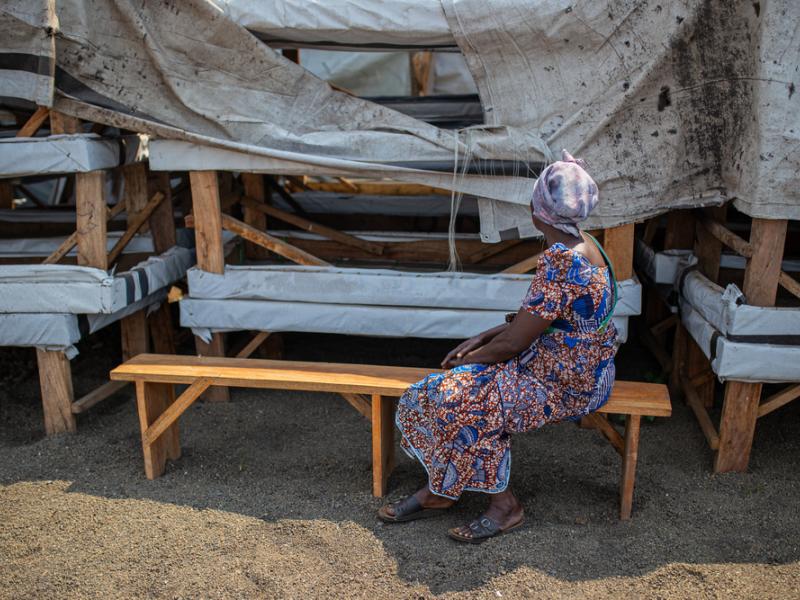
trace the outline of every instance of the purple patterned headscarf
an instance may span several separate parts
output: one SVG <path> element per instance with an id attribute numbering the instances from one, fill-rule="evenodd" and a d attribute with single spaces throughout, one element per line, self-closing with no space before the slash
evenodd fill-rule
<path id="1" fill-rule="evenodd" d="M 586 219 L 598 202 L 598 186 L 585 170 L 585 164 L 582 160 L 573 158 L 566 150 L 562 150 L 562 160 L 553 163 L 545 168 L 535 183 L 531 203 L 532 214 L 542 221 L 576 237 L 580 235 L 576 224 Z"/>

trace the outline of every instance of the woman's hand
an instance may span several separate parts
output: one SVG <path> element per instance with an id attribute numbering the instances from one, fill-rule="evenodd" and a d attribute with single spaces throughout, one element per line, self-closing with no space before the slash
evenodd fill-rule
<path id="1" fill-rule="evenodd" d="M 442 368 L 448 369 L 463 364 L 463 358 L 471 351 L 482 346 L 488 341 L 486 338 L 486 331 L 466 340 L 448 353 L 441 363 Z"/>

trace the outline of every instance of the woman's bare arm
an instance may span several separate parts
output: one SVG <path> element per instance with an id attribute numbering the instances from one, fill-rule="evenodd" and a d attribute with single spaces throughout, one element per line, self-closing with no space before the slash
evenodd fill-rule
<path id="1" fill-rule="evenodd" d="M 461 359 L 467 354 L 475 349 L 488 343 L 503 331 L 509 327 L 509 323 L 505 323 L 485 331 L 464 341 L 446 355 L 441 364 L 443 368 L 451 368 L 448 366 L 452 361 Z"/>
<path id="2" fill-rule="evenodd" d="M 548 321 L 521 308 L 512 322 L 504 329 L 489 341 L 483 345 L 465 354 L 460 358 L 454 358 L 444 367 L 449 368 L 463 364 L 476 363 L 491 364 L 507 360 L 519 354 L 531 345 L 550 325 L 552 321 Z"/>

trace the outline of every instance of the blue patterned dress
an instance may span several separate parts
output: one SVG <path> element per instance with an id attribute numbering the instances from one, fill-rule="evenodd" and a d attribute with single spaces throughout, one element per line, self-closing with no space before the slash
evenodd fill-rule
<path id="1" fill-rule="evenodd" d="M 545 424 L 583 416 L 597 409 L 607 401 L 615 378 L 614 362 L 616 331 L 613 322 L 604 328 L 599 327 L 612 309 L 613 287 L 608 268 L 595 266 L 583 255 L 558 243 L 546 250 L 539 259 L 537 271 L 521 307 L 551 323 L 553 327 L 539 337 L 520 355 L 501 363 L 463 365 L 442 373 L 433 374 L 410 387 L 400 399 L 396 421 L 402 435 L 401 445 L 406 452 L 420 461 L 428 473 L 430 490 L 435 494 L 455 499 L 465 490 L 497 493 L 505 490 L 509 481 L 511 460 L 510 434 L 537 429 Z"/>

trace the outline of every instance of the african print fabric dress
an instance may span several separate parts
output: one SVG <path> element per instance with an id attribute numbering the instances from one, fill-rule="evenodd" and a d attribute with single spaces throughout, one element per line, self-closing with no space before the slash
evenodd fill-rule
<path id="1" fill-rule="evenodd" d="M 502 492 L 508 485 L 511 461 L 510 434 L 536 429 L 548 423 L 577 418 L 596 410 L 607 401 L 615 378 L 614 362 L 616 330 L 612 322 L 602 329 L 601 324 L 612 309 L 613 287 L 608 268 L 595 266 L 583 255 L 558 243 L 546 250 L 539 259 L 536 273 L 522 306 L 526 311 L 552 322 L 552 327 L 535 340 L 528 350 L 508 361 L 495 364 L 469 364 L 438 374 L 431 375 L 410 387 L 399 400 L 396 423 L 402 435 L 401 445 L 406 452 L 420 461 L 428 473 L 430 491 L 455 500 L 463 491 Z"/>

